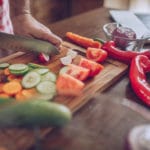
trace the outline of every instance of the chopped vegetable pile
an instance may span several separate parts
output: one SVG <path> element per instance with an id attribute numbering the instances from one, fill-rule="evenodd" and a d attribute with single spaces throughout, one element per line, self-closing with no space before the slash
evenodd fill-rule
<path id="1" fill-rule="evenodd" d="M 17 99 L 15 100 L 23 100 L 28 99 L 36 95 L 45 97 L 47 99 L 51 99 L 55 96 L 56 92 L 56 88 L 55 84 L 56 80 L 56 75 L 47 68 L 47 67 L 40 65 L 32 63 L 25 64 L 21 63 L 11 64 L 6 63 L 2 63 L 1 65 L 0 63 L 1 72 L 2 70 L 1 76 L 3 76 L 3 79 L 1 79 L 0 88 L 0 97 L 7 97 L 5 98 L 13 97 Z"/>

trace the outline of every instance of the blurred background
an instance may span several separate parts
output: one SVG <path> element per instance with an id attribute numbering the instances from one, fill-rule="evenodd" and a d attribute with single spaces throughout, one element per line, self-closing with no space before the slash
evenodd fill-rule
<path id="1" fill-rule="evenodd" d="M 79 14 L 84 12 L 89 11 L 96 8 L 103 7 L 115 9 L 129 9 L 132 11 L 146 13 L 150 13 L 150 0 L 31 0 L 31 8 L 33 16 L 43 23 L 45 24 L 49 24 L 66 18 L 69 17 Z"/>
<path id="2" fill-rule="evenodd" d="M 73 16 L 78 14 L 81 13 L 103 6 L 103 0 L 31 0 L 31 8 L 33 16 L 42 22 L 48 23 L 48 24 L 56 21 L 61 20 L 65 18 Z"/>
<path id="3" fill-rule="evenodd" d="M 128 9 L 135 12 L 148 13 L 150 13 L 150 0 L 104 0 L 104 6 L 106 7 L 120 9 Z"/>

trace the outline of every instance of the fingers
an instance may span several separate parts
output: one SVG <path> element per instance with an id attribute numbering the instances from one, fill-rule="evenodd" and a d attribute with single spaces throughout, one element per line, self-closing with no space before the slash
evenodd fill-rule
<path id="1" fill-rule="evenodd" d="M 32 36 L 33 38 L 37 38 L 39 39 L 48 41 L 52 43 L 58 47 L 61 45 L 62 41 L 62 39 L 53 33 L 52 34 L 51 30 L 44 25 L 39 22 L 29 14 L 28 15 L 24 15 L 18 16 L 14 19 L 13 20 L 13 24 L 15 33 L 22 35 L 28 36 Z"/>
<path id="2" fill-rule="evenodd" d="M 32 29 L 32 36 L 36 38 L 40 38 L 39 39 L 48 41 L 52 43 L 58 47 L 61 45 L 62 41 L 62 39 L 53 33 L 47 28 L 42 28 L 38 29 L 34 28 L 34 33 Z"/>
<path id="3" fill-rule="evenodd" d="M 62 39 L 53 33 L 52 32 L 50 33 L 43 33 L 43 39 L 48 40 L 50 42 L 51 42 L 58 47 L 61 45 L 62 41 Z"/>

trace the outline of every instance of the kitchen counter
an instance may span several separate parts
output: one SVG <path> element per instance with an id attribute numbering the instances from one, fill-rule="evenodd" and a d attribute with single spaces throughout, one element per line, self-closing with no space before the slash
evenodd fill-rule
<path id="1" fill-rule="evenodd" d="M 125 140 L 128 133 L 132 128 L 138 125 L 149 123 L 150 119 L 150 115 L 149 108 L 144 104 L 140 100 L 134 93 L 131 87 L 128 77 L 128 72 L 124 75 L 111 86 L 101 93 L 97 92 L 93 98 L 85 105 L 81 109 L 75 113 L 71 122 L 66 127 L 59 129 L 55 129 L 51 132 L 43 139 L 41 141 L 40 145 L 43 150 L 99 150 L 123 150 L 125 144 Z M 64 20 L 48 26 L 52 29 L 51 30 L 64 39 L 66 31 L 69 31 L 77 33 L 81 35 L 93 38 L 94 37 L 99 37 L 105 39 L 102 27 L 105 23 L 112 22 L 109 15 L 108 10 L 109 9 L 101 8 Z M 35 146 L 30 149 L 35 150 Z"/>

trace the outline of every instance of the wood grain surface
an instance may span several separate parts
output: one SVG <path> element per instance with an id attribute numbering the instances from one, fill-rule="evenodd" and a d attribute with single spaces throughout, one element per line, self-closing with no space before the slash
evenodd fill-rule
<path id="1" fill-rule="evenodd" d="M 128 72 L 124 71 L 127 73 L 116 79 L 118 82 L 112 81 L 113 84 L 104 90 L 97 91 L 96 94 L 83 105 L 82 108 L 75 111 L 72 120 L 66 127 L 62 128 L 55 128 L 49 133 L 50 129 L 45 129 L 35 133 L 39 135 L 37 141 L 41 138 L 40 143 L 35 142 L 34 132 L 33 130 L 6 129 L 0 131 L 0 146 L 3 146 L 11 150 L 19 150 L 28 149 L 28 147 L 33 146 L 30 150 L 92 150 L 124 150 L 125 141 L 128 133 L 133 127 L 143 124 L 150 124 L 150 114 L 149 107 L 146 107 L 135 94 L 131 88 L 128 76 Z M 105 37 L 102 29 L 103 25 L 107 23 L 112 21 L 110 17 L 108 9 L 101 8 L 67 19 L 54 24 L 49 24 L 50 29 L 55 33 L 64 39 L 66 31 L 76 32 L 75 33 L 89 37 L 99 37 L 105 39 Z M 118 62 L 110 59 L 105 62 L 107 66 L 107 64 L 113 63 L 114 67 Z M 32 62 L 37 60 L 29 54 L 25 56 L 31 57 Z M 20 62 L 21 58 L 17 57 L 16 61 Z M 59 64 L 55 63 L 56 67 Z"/>
<path id="2" fill-rule="evenodd" d="M 124 75 L 108 88 L 102 92 L 97 92 L 93 98 L 74 114 L 74 116 L 70 124 L 62 129 L 55 129 L 49 134 L 41 141 L 41 149 L 48 150 L 104 150 L 124 150 L 126 137 L 129 131 L 136 126 L 143 124 L 150 124 L 150 114 L 149 107 L 142 103 L 140 99 L 136 96 L 131 87 L 127 72 L 125 75 Z M 109 9 L 102 8 L 100 9 L 96 9 L 88 12 L 59 22 L 51 25 L 50 23 L 49 27 L 53 30 L 52 31 L 64 39 L 65 37 L 65 32 L 69 31 L 92 38 L 95 37 L 99 37 L 106 40 L 103 30 L 103 25 L 113 21 L 109 14 Z M 35 147 L 34 147 L 29 150 L 35 150 Z"/>
<path id="3" fill-rule="evenodd" d="M 104 67 L 104 69 L 95 77 L 86 81 L 85 83 L 86 85 L 82 93 L 78 96 L 77 97 L 61 96 L 57 95 L 54 101 L 64 104 L 70 108 L 72 112 L 75 112 L 89 101 L 98 91 L 100 92 L 107 88 L 119 79 L 122 75 L 126 73 L 128 66 L 122 63 L 109 59 L 103 63 Z M 35 133 L 33 130 L 13 129 L 3 129 L 5 130 L 0 130 L 0 145 L 4 145 L 11 147 L 11 150 L 23 149 L 27 149 L 29 147 L 34 143 L 35 137 Z M 69 42 L 64 42 L 59 55 L 52 57 L 52 58 L 48 64 L 46 64 L 50 69 L 56 73 L 60 72 L 59 71 L 62 67 L 62 65 L 59 58 L 65 56 L 68 49 L 69 48 L 75 49 L 79 51 L 85 52 L 85 49 L 79 47 L 73 44 L 67 43 Z M 29 53 L 25 53 L 19 52 L 2 59 L 1 60 L 0 62 L 19 63 L 37 62 L 36 58 L 33 54 Z M 45 135 L 47 133 L 51 131 L 51 129 L 46 129 L 42 130 L 40 135 L 41 137 Z"/>

